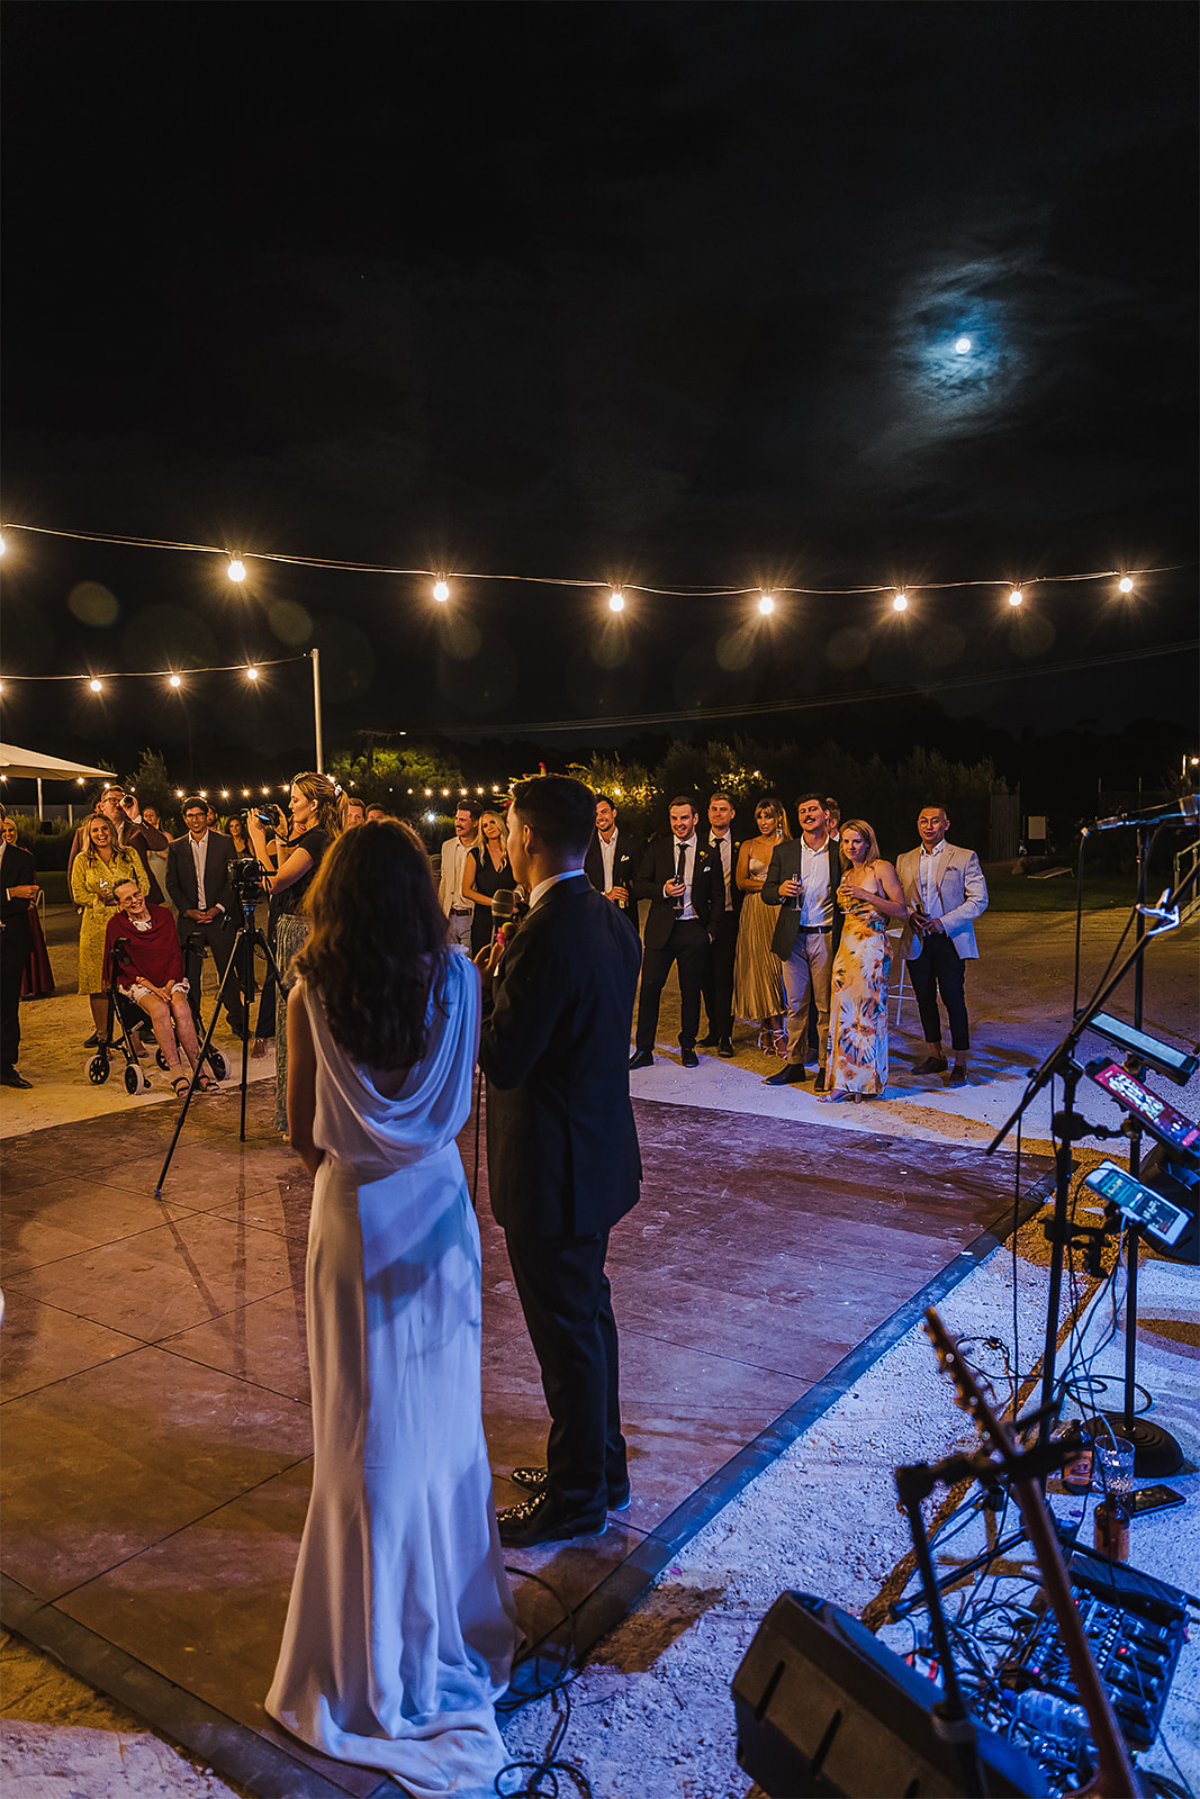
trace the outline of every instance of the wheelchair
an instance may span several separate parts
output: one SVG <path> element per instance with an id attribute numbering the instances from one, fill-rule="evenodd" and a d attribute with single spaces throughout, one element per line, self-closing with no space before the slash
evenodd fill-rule
<path id="1" fill-rule="evenodd" d="M 112 974 L 107 990 L 107 1009 L 104 1039 L 86 1065 L 85 1071 L 92 1085 L 103 1086 L 108 1080 L 114 1063 L 120 1058 L 124 1059 L 123 1079 L 127 1094 L 132 1097 L 149 1089 L 149 1079 L 141 1064 L 141 1047 L 134 1042 L 134 1031 L 151 1030 L 150 1021 L 143 1009 L 119 991 L 117 983 L 120 970 L 128 963 L 128 953 L 120 942 L 114 947 Z M 225 1057 L 213 1045 L 203 1059 L 218 1083 L 224 1079 L 228 1067 Z M 155 1059 L 158 1067 L 165 1073 L 170 1069 L 162 1048 L 156 1046 Z M 202 1022 L 197 1019 L 198 1038 L 203 1041 L 204 1031 Z"/>

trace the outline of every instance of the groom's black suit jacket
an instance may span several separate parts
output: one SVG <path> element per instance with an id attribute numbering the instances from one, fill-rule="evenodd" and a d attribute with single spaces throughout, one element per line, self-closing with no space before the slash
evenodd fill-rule
<path id="1" fill-rule="evenodd" d="M 640 957 L 637 933 L 627 918 L 580 874 L 553 885 L 517 930 L 495 974 L 491 1012 L 483 1024 L 479 1060 L 487 1081 L 487 1149 L 491 1204 L 496 1221 L 507 1231 L 542 1237 L 580 1236 L 609 1230 L 638 1200 L 641 1164 L 628 1084 L 628 1049 Z"/>

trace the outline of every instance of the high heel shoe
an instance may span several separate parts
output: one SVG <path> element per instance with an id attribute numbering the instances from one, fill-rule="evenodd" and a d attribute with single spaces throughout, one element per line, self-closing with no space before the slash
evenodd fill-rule
<path id="1" fill-rule="evenodd" d="M 788 1049 L 786 1031 L 775 1031 L 774 1036 L 774 1046 L 776 1055 L 783 1060 L 787 1060 Z"/>

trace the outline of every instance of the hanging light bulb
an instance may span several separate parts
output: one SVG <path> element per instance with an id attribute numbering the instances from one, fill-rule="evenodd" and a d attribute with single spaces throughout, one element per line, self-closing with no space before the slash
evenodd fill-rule
<path id="1" fill-rule="evenodd" d="M 242 797 L 248 799 L 250 796 L 250 789 L 246 788 L 241 789 Z"/>
<path id="2" fill-rule="evenodd" d="M 898 612 L 902 612 L 908 609 L 908 595 L 904 592 L 898 592 L 893 599 L 893 609 Z"/>
<path id="3" fill-rule="evenodd" d="M 1019 607 L 1023 602 L 1024 597 L 1022 590 L 1018 588 L 1013 588 L 1008 595 L 1008 603 L 1013 607 Z"/>
<path id="4" fill-rule="evenodd" d="M 102 690 L 102 684 L 99 679 L 93 677 L 89 682 L 89 688 L 92 693 L 99 694 Z"/>
<path id="5" fill-rule="evenodd" d="M 772 595 L 763 593 L 760 597 L 758 604 L 759 613 L 765 616 L 773 613 L 775 609 L 775 601 Z"/>
<path id="6" fill-rule="evenodd" d="M 625 609 L 625 599 L 622 592 L 614 589 L 610 593 L 608 604 L 612 612 L 619 613 Z"/>
<path id="7" fill-rule="evenodd" d="M 228 563 L 227 570 L 228 579 L 236 583 L 242 583 L 246 577 L 246 570 L 244 562 L 240 558 L 231 557 Z"/>
<path id="8" fill-rule="evenodd" d="M 433 590 L 433 598 L 440 603 L 448 602 L 450 595 L 449 584 L 443 579 L 439 579 L 435 583 Z"/>
<path id="9" fill-rule="evenodd" d="M 259 672 L 256 666 L 251 665 L 247 667 L 246 672 L 247 678 L 251 681 L 257 681 Z"/>
<path id="10" fill-rule="evenodd" d="M 171 674 L 169 678 L 169 685 L 173 688 L 177 689 L 181 687 L 181 677 L 176 674 Z"/>
<path id="11" fill-rule="evenodd" d="M 5 553 L 6 546 L 2 535 L 0 535 L 0 557 Z"/>
<path id="12" fill-rule="evenodd" d="M 224 800 L 228 800 L 230 796 L 229 790 L 221 790 L 220 797 Z"/>
<path id="13" fill-rule="evenodd" d="M 1122 594 L 1130 594 L 1133 590 L 1134 584 L 1132 578 L 1126 575 L 1121 578 L 1118 584 L 1119 590 Z"/>

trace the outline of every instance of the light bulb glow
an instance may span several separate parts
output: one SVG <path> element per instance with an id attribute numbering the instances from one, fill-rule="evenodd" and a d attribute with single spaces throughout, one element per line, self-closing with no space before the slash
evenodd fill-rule
<path id="1" fill-rule="evenodd" d="M 89 682 L 89 688 L 92 693 L 98 693 L 102 692 L 102 684 L 100 680 L 96 678 L 92 678 Z"/>
<path id="2" fill-rule="evenodd" d="M 1008 598 L 1008 603 L 1013 607 L 1019 607 L 1023 602 L 1023 592 L 1019 589 L 1015 588 L 1010 591 Z"/>
<path id="3" fill-rule="evenodd" d="M 899 592 L 894 596 L 892 604 L 895 611 L 900 612 L 907 610 L 908 606 L 908 598 L 907 594 L 903 592 Z"/>
<path id="4" fill-rule="evenodd" d="M 248 799 L 250 796 L 250 790 L 245 788 L 241 790 L 242 792 L 242 797 Z"/>
<path id="5" fill-rule="evenodd" d="M 758 611 L 764 616 L 769 615 L 775 611 L 775 601 L 772 595 L 764 594 L 760 598 L 758 604 Z"/>
<path id="6" fill-rule="evenodd" d="M 269 797 L 270 789 L 267 785 L 261 788 L 261 793 L 263 797 Z"/>
<path id="7" fill-rule="evenodd" d="M 180 789 L 175 789 L 175 797 L 181 800 L 184 796 L 184 790 Z M 80 784 L 82 784 L 81 780 Z"/>
<path id="8" fill-rule="evenodd" d="M 624 610 L 625 604 L 624 594 L 618 590 L 614 590 L 610 593 L 609 602 L 610 610 L 615 613 L 619 613 Z"/>
<path id="9" fill-rule="evenodd" d="M 433 590 L 433 596 L 435 600 L 440 603 L 444 603 L 448 601 L 450 596 L 450 590 L 446 580 L 438 580 L 435 584 Z"/>
<path id="10" fill-rule="evenodd" d="M 252 681 L 257 681 L 259 672 L 256 666 L 248 666 L 246 672 L 247 678 Z"/>
<path id="11" fill-rule="evenodd" d="M 5 553 L 6 546 L 3 537 L 0 535 L 0 557 Z"/>
<path id="12" fill-rule="evenodd" d="M 244 562 L 236 557 L 231 557 L 227 569 L 228 578 L 235 583 L 242 583 L 246 577 L 246 570 Z"/>
<path id="13" fill-rule="evenodd" d="M 1123 576 L 1118 583 L 1120 593 L 1127 594 L 1132 593 L 1134 584 L 1132 579 L 1128 576 Z"/>
<path id="14" fill-rule="evenodd" d="M 230 796 L 229 790 L 221 790 L 220 797 L 224 800 L 228 800 Z"/>
<path id="15" fill-rule="evenodd" d="M 169 678 L 169 685 L 173 688 L 177 689 L 181 687 L 181 678 L 176 674 L 172 674 Z"/>

